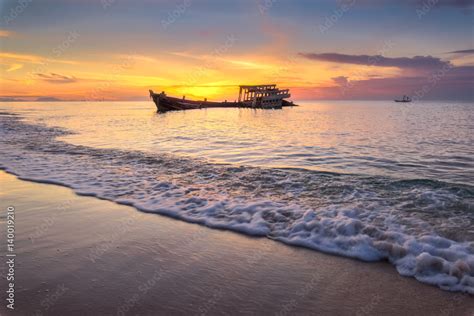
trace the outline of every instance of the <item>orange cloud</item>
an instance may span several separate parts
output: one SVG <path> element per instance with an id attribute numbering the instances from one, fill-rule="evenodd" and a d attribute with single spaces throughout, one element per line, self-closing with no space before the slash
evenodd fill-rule
<path id="1" fill-rule="evenodd" d="M 0 58 L 5 59 L 10 59 L 33 63 L 41 63 L 42 60 L 45 60 L 41 57 L 36 55 L 23 54 L 4 52 L 0 52 Z"/>
<path id="2" fill-rule="evenodd" d="M 31 63 L 36 64 L 42 64 L 47 62 L 50 63 L 76 64 L 78 63 L 76 61 L 66 60 L 51 59 L 47 58 L 37 55 L 28 54 L 24 54 L 9 52 L 0 52 L 0 58 L 4 59 L 8 59 L 18 61 Z"/>
<path id="3" fill-rule="evenodd" d="M 13 33 L 13 32 L 6 30 L 4 30 L 0 29 L 0 37 L 9 37 L 14 34 Z"/>
<path id="4" fill-rule="evenodd" d="M 23 64 L 19 64 L 16 63 L 11 65 L 10 66 L 6 71 L 8 72 L 11 72 L 22 68 L 23 66 Z"/>
<path id="5" fill-rule="evenodd" d="M 68 76 L 54 73 L 46 74 L 38 73 L 37 75 L 40 79 L 50 83 L 60 83 L 58 84 L 67 83 L 72 83 L 77 82 L 77 79 L 73 76 Z"/>

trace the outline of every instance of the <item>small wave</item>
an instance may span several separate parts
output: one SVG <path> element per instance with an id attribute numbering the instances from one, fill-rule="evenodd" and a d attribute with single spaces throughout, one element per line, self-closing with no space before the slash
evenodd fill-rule
<path id="1" fill-rule="evenodd" d="M 471 186 L 422 179 L 404 180 L 381 177 L 319 172 L 300 169 L 270 169 L 207 163 L 204 161 L 168 155 L 110 149 L 102 149 L 73 145 L 56 139 L 70 132 L 65 130 L 24 123 L 19 117 L 0 115 L 0 140 L 1 148 L 0 167 L 24 179 L 69 186 L 78 194 L 94 196 L 135 207 L 141 211 L 157 213 L 215 228 L 228 229 L 255 236 L 263 236 L 289 244 L 368 261 L 388 260 L 395 266 L 400 274 L 414 277 L 422 282 L 436 285 L 447 290 L 474 293 L 473 190 Z"/>

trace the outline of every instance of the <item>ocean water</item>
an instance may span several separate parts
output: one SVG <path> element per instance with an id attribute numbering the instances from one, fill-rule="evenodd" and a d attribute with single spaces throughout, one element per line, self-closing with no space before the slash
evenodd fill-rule
<path id="1" fill-rule="evenodd" d="M 142 211 L 163 214 L 187 221 L 257 236 L 263 236 L 289 244 L 367 261 L 388 260 L 402 274 L 447 290 L 474 293 L 474 103 L 420 102 L 405 104 L 377 101 L 337 102 L 307 101 L 299 107 L 278 110 L 214 109 L 156 114 L 153 102 L 100 102 L 0 103 L 0 167 L 25 179 L 69 186 L 79 194 L 94 196 L 133 206 Z"/>

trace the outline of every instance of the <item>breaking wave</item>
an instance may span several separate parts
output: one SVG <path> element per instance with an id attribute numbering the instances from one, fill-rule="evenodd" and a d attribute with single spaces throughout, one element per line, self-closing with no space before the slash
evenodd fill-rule
<path id="1" fill-rule="evenodd" d="M 215 228 L 228 229 L 255 236 L 263 236 L 289 244 L 368 261 L 387 260 L 393 264 L 401 275 L 414 277 L 422 282 L 436 285 L 443 289 L 474 294 L 474 190 L 473 186 L 420 179 L 405 180 L 387 177 L 329 173 L 296 169 L 260 168 L 208 163 L 200 160 L 167 155 L 111 149 L 103 149 L 74 145 L 56 139 L 71 132 L 66 130 L 25 123 L 19 117 L 0 112 L 0 142 L 1 146 L 0 167 L 22 179 L 63 185 L 72 188 L 77 194 L 93 196 L 132 206 L 142 211 L 162 214 Z"/>

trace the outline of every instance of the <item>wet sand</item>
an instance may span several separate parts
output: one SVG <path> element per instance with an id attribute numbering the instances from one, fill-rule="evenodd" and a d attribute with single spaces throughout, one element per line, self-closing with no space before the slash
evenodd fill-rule
<path id="1" fill-rule="evenodd" d="M 262 238 L 254 238 L 227 231 L 215 230 L 158 215 L 141 213 L 133 208 L 90 197 L 77 196 L 70 189 L 58 186 L 21 181 L 12 175 L 0 172 L 0 193 L 2 234 L 5 235 L 6 210 L 9 205 L 15 206 L 15 253 L 15 312 L 6 309 L 5 295 L 6 285 L 3 278 L 1 315 L 131 315 L 184 314 L 216 315 L 235 314 L 275 314 L 279 315 L 304 314 L 371 315 L 474 315 L 474 298 L 468 295 L 447 292 L 399 275 L 389 263 L 366 263 L 289 246 Z M 1 236 L 1 248 L 5 250 L 5 236 Z M 7 266 L 2 264 L 0 271 L 5 276 Z"/>

